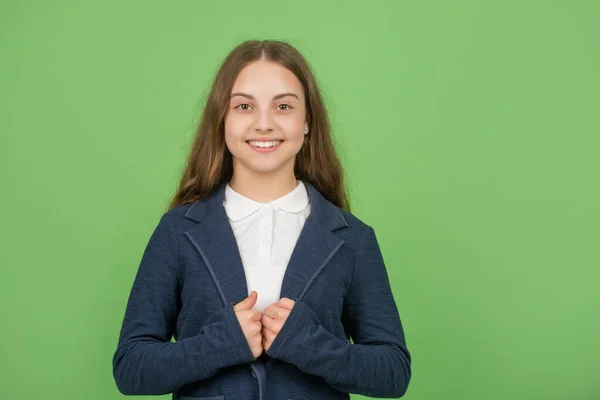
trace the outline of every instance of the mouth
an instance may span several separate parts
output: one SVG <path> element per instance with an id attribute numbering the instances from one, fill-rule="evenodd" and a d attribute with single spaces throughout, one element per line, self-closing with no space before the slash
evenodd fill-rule
<path id="1" fill-rule="evenodd" d="M 280 147 L 280 146 L 283 142 L 283 140 L 264 141 L 259 141 L 249 140 L 245 142 L 254 150 L 260 152 L 270 152 L 275 150 Z"/>

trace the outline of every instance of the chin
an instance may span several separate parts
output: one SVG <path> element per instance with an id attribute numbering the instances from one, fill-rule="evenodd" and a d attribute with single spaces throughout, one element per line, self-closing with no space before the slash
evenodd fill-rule
<path id="1" fill-rule="evenodd" d="M 273 174 L 277 172 L 282 170 L 285 166 L 285 164 L 281 165 L 252 165 L 248 167 L 249 170 L 255 173 L 262 174 Z"/>
<path id="2" fill-rule="evenodd" d="M 285 169 L 291 162 L 293 167 L 294 158 L 287 160 L 261 160 L 261 162 L 257 162 L 257 160 L 240 160 L 238 166 L 254 173 L 259 174 L 273 174 Z"/>

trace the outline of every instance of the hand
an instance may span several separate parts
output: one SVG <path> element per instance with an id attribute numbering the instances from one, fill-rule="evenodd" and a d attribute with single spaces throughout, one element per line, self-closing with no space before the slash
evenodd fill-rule
<path id="1" fill-rule="evenodd" d="M 263 353 L 262 341 L 262 325 L 261 320 L 262 314 L 259 310 L 251 308 L 256 304 L 258 295 L 256 291 L 252 291 L 249 297 L 234 306 L 234 310 L 245 337 L 254 357 L 257 358 Z"/>
<path id="2" fill-rule="evenodd" d="M 283 297 L 276 303 L 272 304 L 265 309 L 261 320 L 262 324 L 262 346 L 264 351 L 268 351 L 274 340 L 281 330 L 295 304 L 293 300 Z"/>

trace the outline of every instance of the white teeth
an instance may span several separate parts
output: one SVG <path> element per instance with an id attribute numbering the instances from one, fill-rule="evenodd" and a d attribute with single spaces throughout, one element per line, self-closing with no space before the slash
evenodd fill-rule
<path id="1" fill-rule="evenodd" d="M 282 142 L 280 141 L 270 141 L 266 142 L 262 141 L 249 141 L 249 142 L 252 146 L 264 148 L 277 146 L 278 145 Z"/>

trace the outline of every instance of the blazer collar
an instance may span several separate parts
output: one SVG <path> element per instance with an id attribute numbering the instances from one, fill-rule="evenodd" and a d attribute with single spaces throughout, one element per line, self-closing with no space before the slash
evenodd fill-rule
<path id="1" fill-rule="evenodd" d="M 228 218 L 232 221 L 239 221 L 249 216 L 258 210 L 264 203 L 253 200 L 237 192 L 227 183 L 224 192 L 224 205 Z M 303 181 L 298 181 L 296 188 L 283 196 L 269 203 L 275 208 L 283 211 L 287 213 L 298 213 L 305 209 L 309 202 L 308 194 Z"/>
<path id="2" fill-rule="evenodd" d="M 249 295 L 243 266 L 235 237 L 223 205 L 226 182 L 222 182 L 207 199 L 191 204 L 184 217 L 199 223 L 184 233 L 199 253 L 208 269 L 224 305 L 234 305 Z M 315 278 L 344 243 L 333 231 L 348 226 L 347 222 L 340 210 L 323 196 L 312 184 L 305 182 L 312 210 L 305 222 L 286 269 L 281 288 L 281 296 L 297 300 L 301 299 L 308 291 Z"/>
<path id="3" fill-rule="evenodd" d="M 303 181 L 308 195 L 308 199 L 311 204 L 311 212 L 309 217 L 314 219 L 325 228 L 331 231 L 348 226 L 346 220 L 340 210 L 335 205 L 330 202 L 309 182 Z M 227 182 L 228 181 L 224 181 L 216 188 L 210 196 L 202 201 L 194 203 L 190 206 L 185 214 L 185 218 L 200 222 L 209 215 L 215 213 L 219 214 L 226 213 L 223 204 Z"/>

